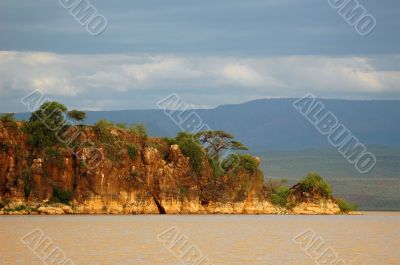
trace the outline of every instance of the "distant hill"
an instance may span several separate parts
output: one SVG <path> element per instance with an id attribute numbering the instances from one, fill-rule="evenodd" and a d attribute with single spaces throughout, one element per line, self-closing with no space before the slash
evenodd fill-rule
<path id="1" fill-rule="evenodd" d="M 330 147 L 326 137 L 320 135 L 312 125 L 293 108 L 292 103 L 295 99 L 260 99 L 241 104 L 229 105 L 223 105 L 213 109 L 204 109 L 194 110 L 210 128 L 225 130 L 233 134 L 241 141 L 251 147 L 252 151 L 261 152 L 268 150 L 298 150 Z M 321 99 L 327 109 L 333 112 L 345 126 L 366 145 L 373 145 L 393 147 L 400 147 L 400 100 L 341 100 Z M 161 110 L 127 110 L 125 111 L 89 111 L 87 122 L 92 123 L 100 119 L 107 119 L 115 122 L 134 123 L 146 123 L 151 136 L 173 136 L 179 131 L 179 127 L 174 124 Z M 26 113 L 16 115 L 20 118 L 26 118 L 30 115 Z"/>
<path id="2" fill-rule="evenodd" d="M 311 149 L 299 151 L 271 151 L 253 153 L 261 158 L 262 164 L 265 176 L 269 177 L 298 178 L 311 171 L 315 171 L 328 178 L 358 177 L 366 179 L 378 177 L 383 178 L 398 178 L 400 181 L 400 148 L 392 148 L 372 146 L 368 146 L 368 150 L 376 156 L 377 162 L 374 168 L 366 174 L 362 174 L 357 171 L 354 165 L 349 163 L 335 148 Z"/>

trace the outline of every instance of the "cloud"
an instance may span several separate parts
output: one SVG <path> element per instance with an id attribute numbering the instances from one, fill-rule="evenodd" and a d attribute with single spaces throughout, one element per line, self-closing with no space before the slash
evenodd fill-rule
<path id="1" fill-rule="evenodd" d="M 322 97 L 342 97 L 377 98 L 384 97 L 385 93 L 395 93 L 399 99 L 400 93 L 400 71 L 376 66 L 376 60 L 366 57 L 290 56 L 250 58 L 244 57 L 223 57 L 211 56 L 207 57 L 163 54 L 119 54 L 75 55 L 37 52 L 25 52 L 3 51 L 0 55 L 0 94 L 11 97 L 15 94 L 28 93 L 38 88 L 49 96 L 75 99 L 83 104 L 82 94 L 90 103 L 100 99 L 105 102 L 118 94 L 125 98 L 142 93 L 156 98 L 173 90 L 189 96 L 198 95 L 208 96 L 211 90 L 222 104 L 262 97 L 298 97 L 310 91 Z M 215 101 L 197 103 L 201 105 L 213 105 Z M 388 59 L 388 65 L 397 64 Z M 119 100 L 112 98 L 112 103 Z M 229 96 L 224 92 L 229 91 Z"/>

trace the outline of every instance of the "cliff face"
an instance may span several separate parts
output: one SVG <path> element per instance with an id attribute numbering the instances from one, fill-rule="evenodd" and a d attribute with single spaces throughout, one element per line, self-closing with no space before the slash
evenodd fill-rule
<path id="1" fill-rule="evenodd" d="M 268 193 L 264 185 L 263 172 L 239 169 L 234 176 L 224 175 L 217 177 L 208 159 L 203 160 L 201 175 L 192 168 L 190 159 L 184 155 L 178 145 L 170 145 L 160 139 L 140 136 L 123 129 L 111 129 L 109 133 L 113 138 L 112 142 L 104 140 L 92 127 L 84 126 L 79 127 L 80 134 L 73 147 L 58 145 L 38 150 L 27 144 L 27 136 L 23 129 L 24 123 L 14 123 L 0 122 L 0 202 L 16 205 L 20 204 L 31 205 L 39 212 L 48 213 L 44 206 L 48 205 L 56 190 L 66 192 L 72 195 L 71 200 L 72 210 L 64 206 L 64 212 L 71 213 L 154 214 L 158 213 L 177 214 L 191 213 L 258 214 L 294 213 L 303 214 L 337 214 L 340 210 L 333 201 L 303 202 L 290 210 L 274 206 L 270 202 Z M 101 162 L 95 167 L 90 164 L 95 151 L 102 154 Z M 84 143 L 88 140 L 96 145 L 96 150 Z M 134 145 L 134 151 L 129 149 Z"/>

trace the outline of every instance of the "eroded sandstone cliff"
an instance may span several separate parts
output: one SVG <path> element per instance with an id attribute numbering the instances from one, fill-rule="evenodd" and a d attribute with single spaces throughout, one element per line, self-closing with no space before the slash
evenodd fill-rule
<path id="1" fill-rule="evenodd" d="M 295 195 L 293 207 L 288 208 L 275 206 L 270 201 L 271 194 L 265 186 L 263 173 L 259 170 L 250 170 L 241 167 L 232 174 L 224 174 L 219 177 L 208 159 L 203 159 L 201 172 L 196 172 L 192 167 L 190 159 L 183 154 L 179 146 L 157 138 L 149 138 L 118 128 L 112 128 L 108 133 L 113 137 L 113 141 L 108 141 L 90 126 L 80 126 L 75 128 L 77 135 L 72 146 L 67 144 L 61 144 L 38 149 L 27 144 L 27 135 L 24 131 L 24 123 L 0 122 L 0 201 L 4 209 L 0 213 L 5 213 L 6 209 L 26 205 L 23 209 L 7 212 L 58 214 L 66 213 L 151 214 L 165 213 L 171 214 L 336 214 L 340 212 L 338 205 L 328 198 L 312 198 L 302 199 L 302 193 Z M 70 207 L 52 202 L 55 190 L 71 193 Z M 101 153 L 101 159 L 95 165 L 91 159 Z M 134 146 L 134 152 L 129 150 Z"/>

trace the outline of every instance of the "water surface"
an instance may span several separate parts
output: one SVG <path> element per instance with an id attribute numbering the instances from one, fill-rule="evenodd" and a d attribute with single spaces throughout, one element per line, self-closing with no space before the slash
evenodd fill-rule
<path id="1" fill-rule="evenodd" d="M 21 242 L 22 237 L 33 230 L 39 228 L 50 238 L 55 246 L 59 246 L 76 265 L 107 264 L 142 264 L 173 265 L 186 263 L 169 251 L 157 237 L 162 232 L 172 227 L 179 229 L 187 238 L 187 243 L 191 246 L 196 246 L 212 264 L 241 264 L 256 265 L 260 264 L 287 265 L 310 265 L 315 263 L 312 257 L 297 244 L 293 242 L 293 237 L 311 228 L 323 241 L 322 248 L 331 248 L 348 264 L 361 265 L 400 264 L 400 213 L 382 213 L 374 212 L 359 216 L 224 216 L 220 215 L 204 216 L 162 216 L 158 215 L 146 216 L 0 216 L 0 264 L 45 264 L 34 252 Z"/>

